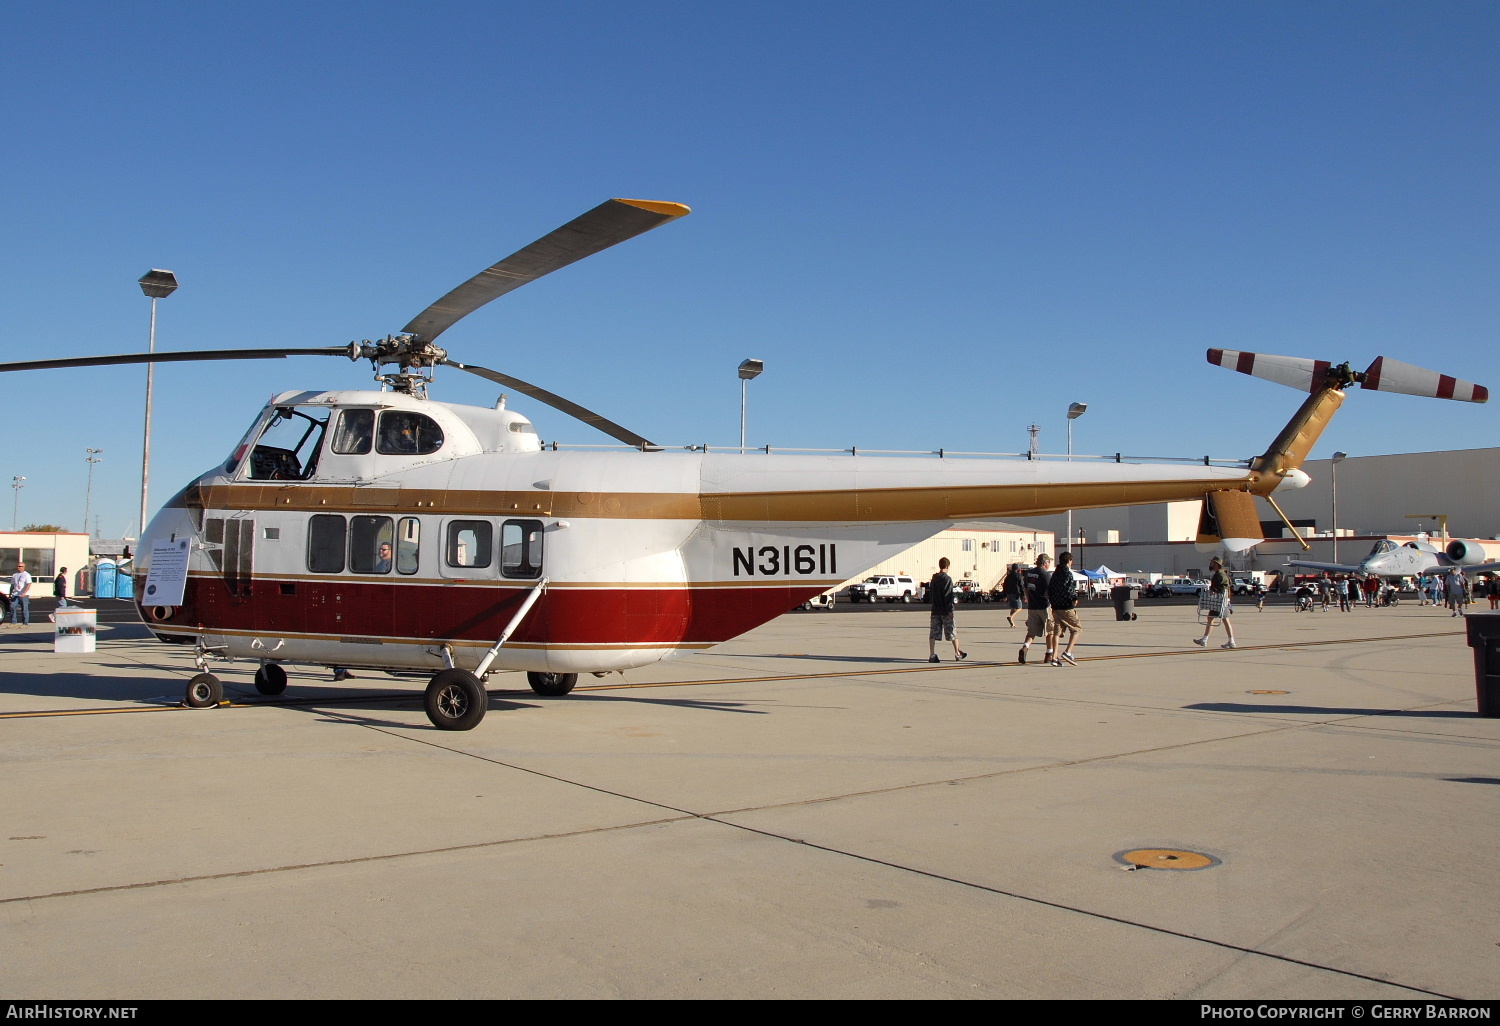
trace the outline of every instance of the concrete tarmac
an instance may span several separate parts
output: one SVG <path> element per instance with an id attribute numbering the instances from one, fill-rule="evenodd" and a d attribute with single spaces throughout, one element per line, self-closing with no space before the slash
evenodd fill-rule
<path id="1" fill-rule="evenodd" d="M 284 697 L 261 698 L 245 662 L 221 667 L 230 707 L 179 709 L 190 653 L 152 640 L 138 624 L 106 623 L 94 656 L 53 655 L 49 625 L 0 630 L 0 993 L 17 998 L 968 997 L 997 998 L 1494 998 L 1500 994 L 1496 906 L 1500 720 L 1479 718 L 1463 621 L 1409 602 L 1393 609 L 1299 613 L 1284 605 L 1235 612 L 1239 650 L 1194 649 L 1194 608 L 1142 604 L 1140 621 L 1117 623 L 1107 605 L 1085 608 L 1077 668 L 1015 664 L 1021 635 L 994 606 L 960 607 L 957 623 L 969 661 L 927 664 L 926 608 L 792 613 L 712 651 L 582 684 L 566 699 L 535 697 L 518 674 L 492 676 L 490 714 L 471 732 L 438 732 L 424 718 L 418 682 L 294 672 Z M 1116 856 L 1139 849 L 1208 855 L 1207 869 L 1132 868 Z"/>

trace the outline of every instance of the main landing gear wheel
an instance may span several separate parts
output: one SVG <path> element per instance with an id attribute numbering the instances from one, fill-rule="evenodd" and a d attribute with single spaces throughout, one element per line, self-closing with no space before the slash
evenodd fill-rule
<path id="1" fill-rule="evenodd" d="M 269 663 L 262 666 L 254 675 L 254 683 L 257 690 L 262 695 L 273 696 L 282 694 L 287 686 L 287 674 L 279 664 Z"/>
<path id="2" fill-rule="evenodd" d="M 426 689 L 424 699 L 425 711 L 433 725 L 444 730 L 469 730 L 478 725 L 487 710 L 488 696 L 481 682 L 474 674 L 462 669 L 452 668 L 441 671 L 434 676 Z"/>
<path id="3" fill-rule="evenodd" d="M 212 674 L 204 672 L 196 675 L 188 682 L 185 695 L 185 705 L 194 708 L 205 708 L 217 706 L 223 700 L 223 691 L 222 682 Z"/>
<path id="4" fill-rule="evenodd" d="M 575 687 L 578 675 L 574 673 L 557 673 L 527 672 L 528 684 L 536 694 L 549 697 L 558 697 L 566 695 Z"/>

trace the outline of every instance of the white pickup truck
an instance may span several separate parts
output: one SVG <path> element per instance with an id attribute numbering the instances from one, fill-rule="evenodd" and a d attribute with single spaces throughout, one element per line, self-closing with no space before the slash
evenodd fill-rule
<path id="1" fill-rule="evenodd" d="M 886 575 L 877 575 L 866 578 L 862 583 L 849 585 L 850 602 L 874 602 L 881 599 L 889 603 L 899 602 L 910 603 L 915 599 L 919 590 L 918 584 L 910 576 Z"/>

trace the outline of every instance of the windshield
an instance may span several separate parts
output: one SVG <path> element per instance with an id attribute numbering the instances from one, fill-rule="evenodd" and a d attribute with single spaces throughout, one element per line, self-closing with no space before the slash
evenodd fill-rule
<path id="1" fill-rule="evenodd" d="M 1371 556 L 1386 552 L 1395 551 L 1399 546 L 1388 538 L 1377 541 L 1369 554 Z"/>
<path id="2" fill-rule="evenodd" d="M 250 478 L 257 480 L 307 480 L 316 468 L 322 438 L 330 413 L 326 407 L 278 407 L 259 438 L 250 456 Z"/>

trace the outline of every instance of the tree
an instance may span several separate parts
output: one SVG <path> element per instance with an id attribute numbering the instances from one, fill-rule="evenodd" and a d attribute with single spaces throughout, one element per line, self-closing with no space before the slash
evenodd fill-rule
<path id="1" fill-rule="evenodd" d="M 21 532 L 61 533 L 65 533 L 66 529 L 60 526 L 51 524 L 28 524 L 21 528 Z"/>

